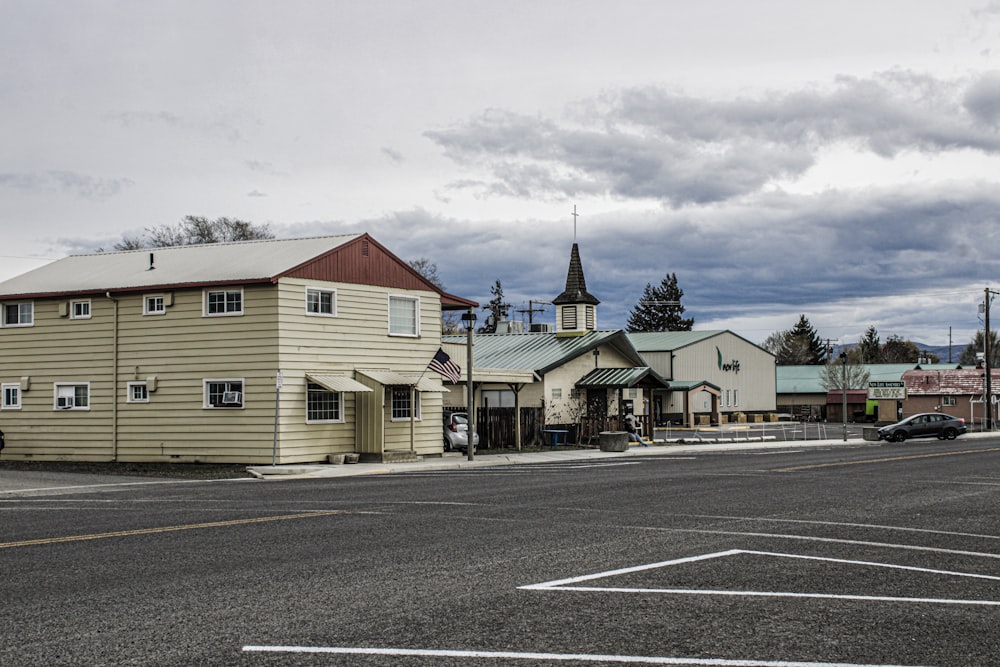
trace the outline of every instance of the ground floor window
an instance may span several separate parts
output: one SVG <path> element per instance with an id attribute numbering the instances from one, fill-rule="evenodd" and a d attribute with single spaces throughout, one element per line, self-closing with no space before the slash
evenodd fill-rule
<path id="1" fill-rule="evenodd" d="M 243 379 L 211 379 L 204 381 L 204 408 L 243 408 Z"/>
<path id="2" fill-rule="evenodd" d="M 0 408 L 5 409 L 21 409 L 21 397 L 20 384 L 3 384 L 0 388 L 2 392 L 2 403 L 0 403 Z"/>
<path id="3" fill-rule="evenodd" d="M 391 404 L 391 418 L 395 420 L 411 419 L 411 387 L 407 386 L 394 386 L 390 388 Z M 420 419 L 420 393 L 414 390 L 415 404 L 413 408 L 413 419 Z"/>
<path id="4" fill-rule="evenodd" d="M 89 396 L 90 388 L 89 383 L 56 383 L 54 392 L 55 398 L 55 409 L 62 410 L 72 409 L 79 410 L 89 410 L 90 406 Z"/>
<path id="5" fill-rule="evenodd" d="M 342 409 L 343 401 L 343 394 L 329 390 L 318 384 L 310 382 L 307 388 L 307 395 L 306 418 L 307 423 L 336 423 L 344 421 Z"/>

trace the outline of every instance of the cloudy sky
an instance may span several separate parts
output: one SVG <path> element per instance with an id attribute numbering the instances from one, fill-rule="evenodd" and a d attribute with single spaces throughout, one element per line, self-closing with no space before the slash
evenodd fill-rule
<path id="1" fill-rule="evenodd" d="M 855 343 L 867 327 L 933 345 L 965 345 L 981 324 L 977 308 L 987 286 L 1000 287 L 1000 0 L 698 0 L 173 0 L 0 0 L 0 281 L 68 254 L 93 251 L 154 226 L 177 223 L 187 214 L 237 217 L 269 226 L 279 238 L 367 231 L 405 260 L 429 258 L 449 291 L 485 303 L 497 278 L 516 309 L 562 292 L 575 233 L 590 291 L 600 298 L 599 325 L 620 328 L 647 284 L 675 272 L 697 329 L 728 328 L 756 343 L 806 315 L 824 338 Z"/>

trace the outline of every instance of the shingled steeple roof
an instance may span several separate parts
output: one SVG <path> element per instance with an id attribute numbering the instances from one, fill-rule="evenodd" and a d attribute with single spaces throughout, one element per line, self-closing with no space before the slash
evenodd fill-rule
<path id="1" fill-rule="evenodd" d="M 572 247 L 570 262 L 567 277 L 565 291 L 551 302 L 556 305 L 574 304 L 587 304 L 596 305 L 601 302 L 587 291 L 582 265 L 579 254 L 578 244 L 574 243 Z"/>

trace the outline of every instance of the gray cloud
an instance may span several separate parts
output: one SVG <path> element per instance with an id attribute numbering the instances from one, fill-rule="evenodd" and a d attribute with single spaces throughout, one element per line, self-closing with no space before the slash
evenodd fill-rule
<path id="1" fill-rule="evenodd" d="M 556 199 L 603 194 L 620 199 L 650 199 L 677 205 L 723 202 L 752 193 L 777 180 L 800 176 L 813 166 L 820 150 L 836 142 L 845 142 L 887 158 L 905 151 L 939 152 L 967 149 L 993 154 L 1000 152 L 998 75 L 993 72 L 975 81 L 947 81 L 905 71 L 893 71 L 865 79 L 842 76 L 829 90 L 808 90 L 723 101 L 696 98 L 655 87 L 632 88 L 584 103 L 572 118 L 556 120 L 493 109 L 454 127 L 425 133 L 456 163 L 489 173 L 489 178 L 468 178 L 450 184 L 455 189 L 472 189 L 481 194 Z"/>
<path id="2" fill-rule="evenodd" d="M 53 192 L 67 192 L 85 199 L 104 199 L 113 197 L 135 184 L 130 178 L 109 178 L 97 177 L 64 170 L 51 170 L 39 173 L 0 174 L 0 186 L 28 192 L 40 193 Z"/>

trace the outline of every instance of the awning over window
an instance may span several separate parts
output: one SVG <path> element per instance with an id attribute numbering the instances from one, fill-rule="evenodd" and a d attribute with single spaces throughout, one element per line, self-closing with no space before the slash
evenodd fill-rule
<path id="1" fill-rule="evenodd" d="M 333 392 L 372 392 L 373 389 L 351 378 L 344 376 L 325 373 L 306 373 L 307 380 L 315 383 Z"/>
<path id="2" fill-rule="evenodd" d="M 423 377 L 419 374 L 406 374 L 393 371 L 377 370 L 359 370 L 355 371 L 385 386 L 408 386 L 416 384 L 416 390 L 420 392 L 429 392 L 446 393 L 450 391 L 426 376 Z"/>

